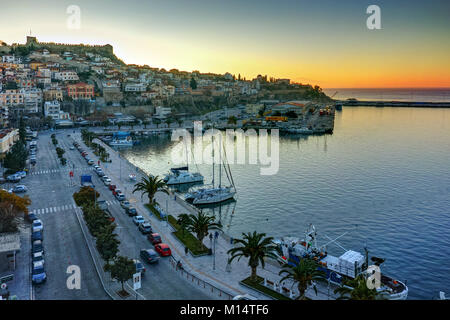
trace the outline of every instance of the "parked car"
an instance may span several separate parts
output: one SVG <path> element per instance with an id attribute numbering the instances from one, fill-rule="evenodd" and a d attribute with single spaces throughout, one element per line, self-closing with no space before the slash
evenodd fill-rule
<path id="1" fill-rule="evenodd" d="M 24 185 L 16 185 L 18 186 L 14 186 L 11 190 L 11 192 L 18 193 L 24 193 L 28 191 L 27 187 Z"/>
<path id="2" fill-rule="evenodd" d="M 39 219 L 37 219 L 33 221 L 31 228 L 32 228 L 32 232 L 37 231 L 39 231 L 43 230 L 43 225 L 41 220 Z"/>
<path id="3" fill-rule="evenodd" d="M 155 250 L 151 249 L 142 249 L 140 252 L 140 256 L 143 260 L 144 261 L 148 263 L 156 263 L 158 262 L 160 258 L 158 254 Z"/>
<path id="4" fill-rule="evenodd" d="M 142 216 L 138 215 L 139 216 L 134 216 L 133 219 L 132 219 L 135 224 L 138 225 L 145 222 L 145 220 Z"/>
<path id="5" fill-rule="evenodd" d="M 109 185 L 109 190 L 114 191 L 116 189 L 116 185 L 112 184 Z"/>
<path id="6" fill-rule="evenodd" d="M 12 174 L 12 175 L 7 176 L 7 180 L 10 182 L 18 182 L 22 179 L 21 178 L 20 176 L 16 174 Z"/>
<path id="7" fill-rule="evenodd" d="M 125 209 L 125 211 L 129 216 L 133 217 L 138 215 L 137 212 L 136 208 L 132 207 L 128 207 L 130 208 Z"/>
<path id="8" fill-rule="evenodd" d="M 33 264 L 35 262 L 41 262 L 45 264 L 44 256 L 42 252 L 37 252 L 32 255 L 32 260 Z"/>
<path id="9" fill-rule="evenodd" d="M 136 267 L 136 273 L 139 272 L 141 273 L 141 276 L 144 276 L 146 269 L 142 263 L 138 260 L 137 259 L 133 259 L 134 262 Z"/>
<path id="10" fill-rule="evenodd" d="M 36 240 L 32 242 L 32 251 L 33 255 L 35 253 L 42 252 L 43 255 L 44 253 L 44 249 L 43 245 L 42 240 Z"/>
<path id="11" fill-rule="evenodd" d="M 69 149 L 71 150 L 75 150 L 75 147 L 74 146 L 70 146 Z"/>
<path id="12" fill-rule="evenodd" d="M 94 170 L 96 170 L 100 169 L 100 166 L 96 165 L 93 166 Z"/>
<path id="13" fill-rule="evenodd" d="M 31 240 L 32 242 L 36 240 L 40 240 L 43 241 L 43 235 L 42 231 L 36 231 L 31 234 Z"/>
<path id="14" fill-rule="evenodd" d="M 116 196 L 116 195 L 121 193 L 123 192 L 119 189 L 114 189 L 113 191 L 113 195 Z"/>
<path id="15" fill-rule="evenodd" d="M 142 222 L 144 223 L 140 223 L 138 227 L 139 231 L 143 234 L 148 234 L 152 232 L 153 231 L 151 226 L 150 223 L 146 222 Z"/>
<path id="16" fill-rule="evenodd" d="M 159 233 L 150 233 L 147 237 L 148 240 L 154 245 L 158 244 L 162 242 L 161 235 L 160 237 Z"/>
<path id="17" fill-rule="evenodd" d="M 90 159 L 87 161 L 88 165 L 93 165 L 95 163 L 94 160 Z"/>
<path id="18" fill-rule="evenodd" d="M 131 206 L 130 202 L 125 200 L 126 201 L 121 202 L 121 204 L 120 204 L 122 208 L 126 209 L 130 207 Z"/>
<path id="19" fill-rule="evenodd" d="M 33 221 L 37 220 L 37 218 L 36 214 L 32 213 L 28 213 L 27 218 L 27 219 L 29 222 L 33 222 Z"/>
<path id="20" fill-rule="evenodd" d="M 171 255 L 171 251 L 169 246 L 167 244 L 163 243 L 158 243 L 160 244 L 156 244 L 155 247 L 156 252 L 157 252 L 162 256 L 169 256 Z"/>
<path id="21" fill-rule="evenodd" d="M 125 201 L 126 199 L 124 194 L 122 193 L 116 193 L 116 194 L 115 196 L 118 201 Z"/>
<path id="22" fill-rule="evenodd" d="M 44 263 L 42 262 L 35 262 L 33 263 L 32 276 L 32 283 L 35 284 L 40 284 L 46 282 L 47 278 L 44 267 Z"/>
<path id="23" fill-rule="evenodd" d="M 107 178 L 108 179 L 103 179 L 104 184 L 105 186 L 109 186 L 111 182 L 111 179 Z"/>
<path id="24" fill-rule="evenodd" d="M 37 163 L 37 160 L 35 159 L 30 159 L 30 163 L 33 165 Z"/>
<path id="25" fill-rule="evenodd" d="M 25 171 L 20 171 L 18 172 L 14 173 L 18 175 L 22 178 L 25 178 L 27 176 L 27 172 Z"/>

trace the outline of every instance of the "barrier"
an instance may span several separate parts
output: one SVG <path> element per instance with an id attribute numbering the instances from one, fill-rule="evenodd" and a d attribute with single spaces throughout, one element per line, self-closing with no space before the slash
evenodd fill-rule
<path id="1" fill-rule="evenodd" d="M 178 267 L 177 262 L 173 256 L 170 256 L 170 265 L 173 267 L 175 271 L 180 273 L 181 277 L 185 277 L 186 275 L 186 280 L 190 279 L 193 284 L 196 284 L 201 288 L 208 290 L 213 294 L 216 294 L 218 298 L 219 297 L 224 297 L 228 300 L 232 300 L 234 296 L 234 295 L 224 291 L 225 290 L 220 289 L 206 281 L 203 280 L 187 271 L 183 268 L 183 269 Z"/>

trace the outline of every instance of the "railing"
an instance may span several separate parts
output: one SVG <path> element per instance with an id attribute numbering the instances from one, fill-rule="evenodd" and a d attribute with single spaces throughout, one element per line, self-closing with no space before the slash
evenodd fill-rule
<path id="1" fill-rule="evenodd" d="M 200 288 L 205 290 L 209 290 L 210 294 L 215 294 L 219 298 L 227 300 L 233 300 L 234 295 L 224 291 L 225 290 L 220 289 L 213 285 L 208 282 L 201 279 L 187 271 L 182 267 L 180 268 L 178 265 L 178 261 L 172 256 L 170 256 L 170 264 L 174 269 L 175 271 L 179 273 L 181 277 L 185 278 L 187 280 L 192 282 L 192 284 L 196 285 Z"/>

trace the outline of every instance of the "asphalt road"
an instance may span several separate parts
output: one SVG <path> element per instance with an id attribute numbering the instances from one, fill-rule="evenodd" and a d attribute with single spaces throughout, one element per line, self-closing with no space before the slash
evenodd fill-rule
<path id="1" fill-rule="evenodd" d="M 50 133 L 43 133 L 39 135 L 37 164 L 28 178 L 27 184 L 30 188 L 29 194 L 33 202 L 31 210 L 52 207 L 63 207 L 60 211 L 38 215 L 43 220 L 44 226 L 44 241 L 46 252 L 48 280 L 46 284 L 35 288 L 36 299 L 106 299 L 107 295 L 102 288 L 75 215 L 73 207 L 64 211 L 64 206 L 73 205 L 72 194 L 79 189 L 80 174 L 91 174 L 96 189 L 100 194 L 100 199 L 108 200 L 110 213 L 116 218 L 117 228 L 117 233 L 121 242 L 119 249 L 119 254 L 135 259 L 139 259 L 139 253 L 141 249 L 153 247 L 146 237 L 139 232 L 137 226 L 132 222 L 132 218 L 127 215 L 113 195 L 94 172 L 77 150 L 70 150 L 74 139 L 66 135 L 72 134 L 72 130 L 58 130 L 56 134 L 59 144 L 66 152 L 63 156 L 69 161 L 65 167 L 61 166 L 50 138 Z M 199 289 L 173 271 L 168 257 L 160 259 L 159 263 L 154 265 L 145 264 L 146 272 L 142 279 L 142 288 L 137 291 L 148 299 L 165 300 L 186 299 L 190 300 L 197 299 L 206 300 L 211 299 L 207 292 Z M 66 281 L 69 275 L 65 273 L 67 266 L 73 264 L 80 266 L 82 275 L 82 281 L 81 290 L 67 290 Z M 69 171 L 75 167 L 73 182 L 69 177 Z M 44 173 L 49 170 L 58 170 L 58 172 Z"/>
<path id="2" fill-rule="evenodd" d="M 50 133 L 40 133 L 38 137 L 37 163 L 30 173 L 21 183 L 25 184 L 30 189 L 27 193 L 32 201 L 29 211 L 36 211 L 38 218 L 42 220 L 44 225 L 45 266 L 48 280 L 45 284 L 34 286 L 34 299 L 38 300 L 57 299 L 71 300 L 82 299 L 109 299 L 102 286 L 97 274 L 78 222 L 76 218 L 73 204 L 72 195 L 78 188 L 69 186 L 68 166 L 61 166 L 50 138 Z M 71 265 L 76 265 L 80 267 L 81 273 L 81 289 L 68 289 L 66 283 L 69 275 L 66 268 Z"/>

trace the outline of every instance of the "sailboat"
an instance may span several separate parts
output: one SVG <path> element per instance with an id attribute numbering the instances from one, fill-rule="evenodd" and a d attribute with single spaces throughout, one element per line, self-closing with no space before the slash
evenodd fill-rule
<path id="1" fill-rule="evenodd" d="M 226 166 L 222 158 L 222 143 L 220 143 L 220 159 L 221 163 L 219 166 L 219 184 L 216 188 L 215 183 L 215 174 L 214 161 L 212 165 L 212 187 L 199 189 L 193 192 L 186 194 L 185 200 L 195 205 L 206 205 L 220 203 L 233 199 L 236 193 L 236 191 L 230 168 L 228 162 Z M 223 166 L 229 182 L 231 184 L 228 186 L 222 186 L 222 167 Z M 212 143 L 212 156 L 214 160 L 214 158 L 214 143 Z"/>

